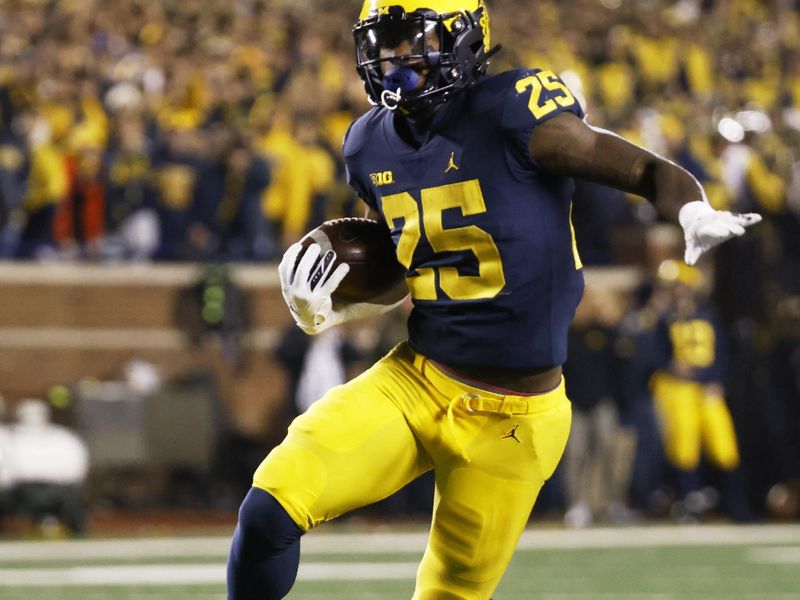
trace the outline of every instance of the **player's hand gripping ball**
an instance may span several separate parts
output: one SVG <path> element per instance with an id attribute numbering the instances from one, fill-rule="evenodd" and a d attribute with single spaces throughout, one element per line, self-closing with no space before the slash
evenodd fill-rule
<path id="1" fill-rule="evenodd" d="M 341 219 L 325 223 L 305 236 L 301 242 L 292 245 L 285 254 L 278 268 L 283 296 L 297 325 L 311 336 L 343 322 L 385 312 L 392 304 L 390 290 L 403 281 L 405 270 L 397 261 L 389 232 L 384 224 L 365 219 Z"/>
<path id="2" fill-rule="evenodd" d="M 314 244 L 320 245 L 320 254 L 311 272 L 311 285 L 316 286 L 326 273 L 334 273 L 339 264 L 347 264 L 350 269 L 332 293 L 333 302 L 356 303 L 374 301 L 400 283 L 405 276 L 405 268 L 397 261 L 394 245 L 386 225 L 377 221 L 363 218 L 343 218 L 326 222 L 306 235 L 300 242 L 303 249 L 297 260 L 296 268 L 307 249 Z"/>

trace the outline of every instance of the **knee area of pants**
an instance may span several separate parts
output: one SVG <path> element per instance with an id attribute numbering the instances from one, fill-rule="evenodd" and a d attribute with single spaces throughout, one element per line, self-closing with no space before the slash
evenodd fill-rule
<path id="1" fill-rule="evenodd" d="M 259 545 L 280 549 L 285 547 L 301 537 L 303 532 L 294 522 L 285 510 L 273 496 L 264 490 L 253 488 L 248 493 L 240 507 L 238 521 L 238 534 L 246 540 L 258 540 Z"/>
<path id="2" fill-rule="evenodd" d="M 667 452 L 668 461 L 676 468 L 683 471 L 693 471 L 699 467 L 700 461 L 700 453 L 692 450 L 671 449 L 673 450 Z"/>
<path id="3" fill-rule="evenodd" d="M 734 455 L 725 456 L 718 457 L 712 462 L 715 462 L 718 468 L 725 472 L 732 472 L 736 470 L 739 466 L 739 460 L 738 456 Z"/>
<path id="4" fill-rule="evenodd" d="M 695 471 L 699 466 L 699 460 L 694 460 L 691 458 L 687 458 L 677 457 L 672 460 L 673 466 L 678 469 L 682 471 L 691 472 Z"/>

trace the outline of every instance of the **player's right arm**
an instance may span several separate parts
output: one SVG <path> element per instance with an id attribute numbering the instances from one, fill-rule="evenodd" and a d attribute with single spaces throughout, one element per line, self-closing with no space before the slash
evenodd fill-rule
<path id="1" fill-rule="evenodd" d="M 330 328 L 346 322 L 384 314 L 399 305 L 409 293 L 404 279 L 402 283 L 402 294 L 395 299 L 395 294 L 401 294 L 400 287 L 368 302 L 347 303 L 333 300 L 332 294 L 350 270 L 346 263 L 337 264 L 335 251 L 330 250 L 323 257 L 321 246 L 315 243 L 310 244 L 304 253 L 301 243 L 295 243 L 287 249 L 278 268 L 283 298 L 297 326 L 309 335 L 316 335 Z"/>
<path id="2" fill-rule="evenodd" d="M 410 294 L 408 285 L 405 279 L 402 279 L 397 285 L 386 292 L 379 298 L 380 303 L 394 307 L 402 303 Z M 368 205 L 367 210 L 365 214 L 365 218 L 376 221 L 383 222 L 385 221 L 381 213 L 376 209 Z"/>
<path id="3" fill-rule="evenodd" d="M 747 227 L 762 221 L 758 214 L 741 215 L 715 210 L 709 205 L 701 185 L 689 172 L 672 162 L 633 144 L 613 133 L 591 126 L 573 114 L 564 112 L 538 125 L 529 141 L 529 155 L 544 171 L 603 184 L 644 197 L 652 203 L 662 216 L 683 227 L 686 243 L 685 262 L 695 264 L 702 253 L 732 237 L 743 235 Z"/>
<path id="4" fill-rule="evenodd" d="M 332 293 L 350 270 L 347 264 L 336 264 L 334 250 L 329 251 L 333 256 L 319 260 L 322 250 L 319 244 L 311 244 L 304 253 L 301 244 L 297 243 L 289 247 L 283 257 L 278 269 L 283 297 L 297 326 L 309 335 L 316 335 L 330 328 L 345 322 L 381 315 L 400 305 L 409 294 L 408 287 L 404 279 L 394 288 L 369 302 L 353 303 L 333 302 Z M 382 215 L 374 208 L 369 207 L 365 217 L 377 221 L 383 221 Z M 316 285 L 312 282 L 323 282 Z"/>

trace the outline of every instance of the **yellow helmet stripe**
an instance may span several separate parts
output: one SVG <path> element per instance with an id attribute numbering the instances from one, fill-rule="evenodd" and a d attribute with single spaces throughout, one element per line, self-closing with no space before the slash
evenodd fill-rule
<path id="1" fill-rule="evenodd" d="M 371 15 L 382 11 L 386 11 L 390 6 L 400 6 L 407 12 L 413 12 L 420 9 L 429 9 L 439 14 L 463 11 L 475 12 L 482 6 L 482 0 L 366 0 L 363 5 L 359 19 L 365 19 Z"/>

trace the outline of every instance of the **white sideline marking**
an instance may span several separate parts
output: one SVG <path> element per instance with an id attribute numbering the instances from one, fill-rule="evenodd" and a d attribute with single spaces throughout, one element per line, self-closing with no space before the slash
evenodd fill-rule
<path id="1" fill-rule="evenodd" d="M 709 526 L 610 528 L 578 530 L 552 529 L 530 529 L 523 533 L 518 548 L 524 550 L 571 549 L 717 545 L 759 545 L 778 544 L 800 546 L 800 525 L 776 525 L 772 526 Z M 153 559 L 161 557 L 180 558 L 207 558 L 226 557 L 230 546 L 230 537 L 188 537 L 143 539 L 18 542 L 0 542 L 0 563 L 64 560 L 118 560 Z M 427 533 L 387 533 L 341 534 L 323 531 L 310 533 L 302 541 L 303 556 L 315 555 L 397 553 L 422 554 L 427 542 Z"/>
<path id="2" fill-rule="evenodd" d="M 360 581 L 371 580 L 381 581 L 386 580 L 408 580 L 415 579 L 418 566 L 417 562 L 411 563 L 315 563 L 301 564 L 298 573 L 298 581 L 339 581 L 343 580 L 350 581 L 356 580 Z"/>
<path id="3" fill-rule="evenodd" d="M 87 567 L 48 569 L 0 569 L 0 588 L 12 586 L 27 587 L 84 586 L 128 586 L 214 584 L 225 585 L 225 565 L 216 564 L 170 565 L 163 566 L 155 565 Z M 331 581 L 410 580 L 416 577 L 417 563 L 310 563 L 299 566 L 298 581 Z"/>
<path id="4" fill-rule="evenodd" d="M 200 565 L 135 566 L 81 567 L 53 569 L 0 569 L 0 586 L 36 586 L 51 587 L 56 586 L 115 585 L 175 585 L 192 583 L 203 584 L 217 584 L 225 581 L 225 566 L 218 564 L 198 564 Z"/>
<path id="5" fill-rule="evenodd" d="M 753 548 L 748 554 L 748 561 L 761 564 L 800 564 L 800 546 L 792 546 L 790 547 L 775 547 Z"/>
<path id="6" fill-rule="evenodd" d="M 761 526 L 709 525 L 707 526 L 661 526 L 618 528 L 598 528 L 582 530 L 529 530 L 524 533 L 517 549 L 533 550 L 542 549 L 587 549 L 720 545 L 800 544 L 800 525 L 773 525 Z"/>

